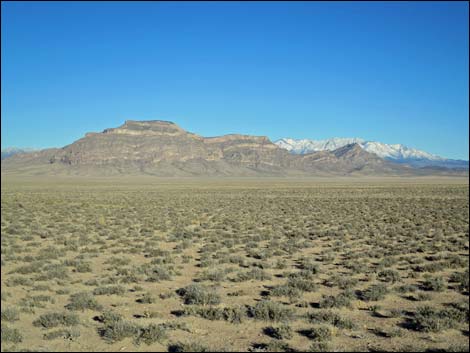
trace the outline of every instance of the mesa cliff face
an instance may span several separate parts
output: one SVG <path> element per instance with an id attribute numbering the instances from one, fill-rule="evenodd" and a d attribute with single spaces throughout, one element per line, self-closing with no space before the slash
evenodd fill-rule
<path id="1" fill-rule="evenodd" d="M 236 134 L 217 137 L 207 138 L 188 132 L 171 122 L 163 121 L 134 121 L 128 120 L 120 127 L 107 129 L 100 133 L 89 133 L 83 138 L 63 148 L 51 157 L 51 163 L 61 163 L 73 166 L 90 165 L 113 167 L 128 167 L 159 174 L 158 168 L 165 174 L 165 169 L 169 169 L 169 165 L 191 174 L 197 174 L 206 172 L 218 174 L 229 174 L 233 172 L 231 167 L 240 168 L 269 169 L 284 166 L 283 160 L 291 158 L 288 152 L 280 149 L 265 137 L 249 136 Z M 204 164 L 206 168 L 200 169 Z"/>
<path id="2" fill-rule="evenodd" d="M 87 133 L 84 137 L 65 147 L 15 155 L 2 161 L 2 172 L 31 174 L 110 175 L 147 174 L 162 176 L 248 176 L 271 175 L 275 176 L 300 175 L 394 174 L 413 173 L 412 169 L 391 163 L 365 151 L 356 144 L 348 145 L 333 151 L 323 151 L 300 155 L 294 155 L 272 143 L 267 137 L 233 134 L 215 137 L 204 137 L 188 132 L 172 122 L 158 120 L 150 121 L 141 121 L 127 120 L 124 124 L 116 128 L 109 128 L 100 133 Z"/>
<path id="3" fill-rule="evenodd" d="M 161 121 L 147 121 L 141 122 L 128 120 L 121 127 L 106 129 L 101 133 L 89 133 L 83 138 L 63 148 L 60 153 L 54 154 L 54 162 L 60 162 L 72 165 L 107 165 L 131 163 L 142 164 L 154 163 L 167 160 L 186 160 L 200 156 L 206 157 L 203 138 L 187 132 L 171 122 Z"/>

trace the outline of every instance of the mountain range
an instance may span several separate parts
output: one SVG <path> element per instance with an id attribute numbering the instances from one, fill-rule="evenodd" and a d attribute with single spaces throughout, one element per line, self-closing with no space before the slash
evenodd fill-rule
<path id="1" fill-rule="evenodd" d="M 2 160 L 6 158 L 10 157 L 16 154 L 27 153 L 32 152 L 35 150 L 31 148 L 24 148 L 10 147 L 1 150 L 1 158 Z"/>
<path id="2" fill-rule="evenodd" d="M 321 151 L 331 151 L 352 143 L 357 143 L 363 150 L 376 155 L 384 159 L 397 163 L 408 164 L 415 167 L 434 167 L 457 168 L 469 169 L 469 161 L 462 160 L 448 159 L 416 149 L 405 146 L 401 144 L 389 144 L 373 141 L 369 141 L 359 138 L 334 138 L 322 140 L 282 138 L 276 141 L 275 144 L 295 154 L 304 154 Z"/>
<path id="3" fill-rule="evenodd" d="M 127 120 L 124 124 L 116 128 L 109 128 L 99 133 L 89 132 L 82 138 L 65 147 L 18 153 L 1 161 L 2 174 L 106 176 L 115 175 L 192 176 L 320 176 L 343 175 L 398 175 L 402 176 L 425 175 L 460 175 L 468 172 L 442 168 L 418 168 L 405 164 L 396 163 L 366 150 L 359 141 L 338 142 L 334 146 L 332 141 L 327 148 L 307 153 L 293 153 L 287 149 L 271 142 L 266 136 L 257 136 L 234 134 L 212 137 L 204 137 L 187 131 L 172 122 L 160 120 L 145 121 Z"/>

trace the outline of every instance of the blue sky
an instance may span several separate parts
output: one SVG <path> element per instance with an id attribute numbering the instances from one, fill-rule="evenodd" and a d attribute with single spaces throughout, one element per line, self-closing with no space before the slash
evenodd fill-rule
<path id="1" fill-rule="evenodd" d="M 64 146 L 83 136 L 86 132 L 119 126 L 127 119 L 144 120 L 160 119 L 173 121 L 188 130 L 208 137 L 234 132 L 268 136 L 273 140 L 283 137 L 304 138 L 357 137 L 389 143 L 401 143 L 451 158 L 468 159 L 469 137 L 469 70 L 469 5 L 465 2 L 397 2 L 371 3 L 341 2 L 327 3 L 263 2 L 253 3 L 219 2 L 182 3 L 160 2 L 71 2 L 2 2 L 1 145 L 42 148 Z"/>

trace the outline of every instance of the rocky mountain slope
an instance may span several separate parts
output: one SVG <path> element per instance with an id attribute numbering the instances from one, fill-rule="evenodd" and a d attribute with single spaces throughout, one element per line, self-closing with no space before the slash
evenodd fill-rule
<path id="1" fill-rule="evenodd" d="M 185 130 L 171 122 L 158 120 L 152 121 L 138 121 L 128 120 L 121 127 L 105 129 L 102 133 L 88 133 L 82 138 L 60 149 L 51 149 L 15 155 L 2 161 L 2 174 L 51 175 L 75 175 L 94 176 L 146 174 L 160 176 L 300 176 L 323 175 L 412 175 L 435 172 L 431 170 L 423 171 L 389 162 L 364 150 L 356 143 L 348 144 L 332 151 L 321 151 L 303 155 L 293 154 L 271 142 L 267 137 L 233 134 L 216 137 L 203 137 Z"/>

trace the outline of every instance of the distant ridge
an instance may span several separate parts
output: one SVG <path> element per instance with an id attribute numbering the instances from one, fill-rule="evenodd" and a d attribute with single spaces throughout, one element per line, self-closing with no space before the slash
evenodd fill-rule
<path id="1" fill-rule="evenodd" d="M 326 150 L 304 154 L 293 154 L 270 141 L 268 137 L 234 134 L 211 137 L 204 137 L 187 131 L 171 121 L 157 120 L 144 121 L 126 120 L 123 125 L 115 128 L 108 128 L 99 133 L 89 132 L 82 138 L 64 147 L 17 154 L 2 161 L 2 174 L 103 176 L 124 175 L 183 176 L 312 176 L 349 175 L 411 175 L 456 174 L 452 171 L 429 168 L 421 169 L 393 163 L 365 150 L 356 142 L 345 144 L 333 150 Z"/>
<path id="2" fill-rule="evenodd" d="M 16 154 L 33 152 L 35 150 L 31 148 L 23 148 L 11 147 L 7 147 L 9 148 L 2 149 L 1 152 L 1 158 L 2 160 L 6 158 L 10 157 Z"/>
<path id="3" fill-rule="evenodd" d="M 326 150 L 331 151 L 351 143 L 357 143 L 361 148 L 382 158 L 397 163 L 404 164 L 408 164 L 414 167 L 435 167 L 456 168 L 469 169 L 469 161 L 449 159 L 445 158 L 416 149 L 405 146 L 401 144 L 389 144 L 373 141 L 367 141 L 361 138 L 336 138 L 321 140 L 299 139 L 284 138 L 276 141 L 275 144 L 295 154 L 304 154 Z"/>

